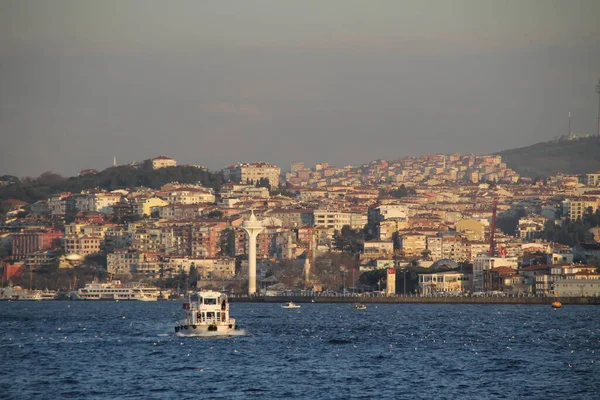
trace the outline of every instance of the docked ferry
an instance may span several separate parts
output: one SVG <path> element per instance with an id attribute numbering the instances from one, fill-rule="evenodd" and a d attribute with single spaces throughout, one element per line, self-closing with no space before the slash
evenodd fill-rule
<path id="1" fill-rule="evenodd" d="M 227 336 L 233 334 L 237 329 L 236 321 L 229 314 L 229 304 L 227 295 L 216 291 L 202 291 L 197 294 L 197 301 L 190 300 L 183 304 L 183 308 L 186 312 L 186 317 L 175 325 L 175 332 L 182 336 L 188 335 L 193 336 Z"/>
<path id="2" fill-rule="evenodd" d="M 119 280 L 106 283 L 89 283 L 77 291 L 76 299 L 81 300 L 127 300 L 150 301 L 157 301 L 160 291 L 158 287 L 145 286 L 138 283 L 128 284 L 122 284 Z"/>
<path id="3" fill-rule="evenodd" d="M 46 300 L 50 299 L 47 294 L 51 291 L 31 290 L 23 289 L 18 286 L 12 287 L 0 288 L 0 300 L 18 300 L 33 301 Z M 52 292 L 55 294 L 57 292 Z"/>

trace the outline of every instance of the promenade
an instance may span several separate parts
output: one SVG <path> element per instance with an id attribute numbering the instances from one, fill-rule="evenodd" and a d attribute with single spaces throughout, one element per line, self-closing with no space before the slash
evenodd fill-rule
<path id="1" fill-rule="evenodd" d="M 475 297 L 427 296 L 355 296 L 351 295 L 341 296 L 310 296 L 235 296 L 229 298 L 231 302 L 281 303 L 286 303 L 290 301 L 297 303 L 361 303 L 365 304 L 370 303 L 374 304 L 378 303 L 382 304 L 413 303 L 454 304 L 534 304 L 549 305 L 553 302 L 558 300 L 564 305 L 600 305 L 600 297 L 562 297 L 564 298 L 525 296 L 487 296 Z"/>

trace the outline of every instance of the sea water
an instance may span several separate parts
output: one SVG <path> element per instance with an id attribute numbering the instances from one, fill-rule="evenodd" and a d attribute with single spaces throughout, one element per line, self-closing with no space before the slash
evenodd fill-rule
<path id="1" fill-rule="evenodd" d="M 226 338 L 183 338 L 175 335 L 174 324 L 184 316 L 179 302 L 90 302 L 51 301 L 47 302 L 0 302 L 0 399 L 404 399 L 444 399 L 539 398 L 600 399 L 600 306 L 568 306 L 555 310 L 547 305 L 369 304 L 366 310 L 354 310 L 350 304 L 304 304 L 298 309 L 283 309 L 280 304 L 248 303 L 231 303 L 231 314 L 245 334 Z"/>

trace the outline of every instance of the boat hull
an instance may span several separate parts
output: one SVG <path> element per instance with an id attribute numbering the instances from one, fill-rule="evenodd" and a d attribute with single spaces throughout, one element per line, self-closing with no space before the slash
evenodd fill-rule
<path id="1" fill-rule="evenodd" d="M 208 325 L 204 324 L 200 325 L 179 325 L 175 327 L 176 334 L 183 336 L 225 336 L 234 334 L 238 331 L 237 327 L 234 322 L 229 324 L 222 324 L 214 325 L 216 324 Z"/>

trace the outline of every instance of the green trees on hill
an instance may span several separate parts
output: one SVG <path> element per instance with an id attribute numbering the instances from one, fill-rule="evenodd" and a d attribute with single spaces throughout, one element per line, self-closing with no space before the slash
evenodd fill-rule
<path id="1" fill-rule="evenodd" d="M 415 190 L 411 188 L 407 188 L 402 184 L 396 189 L 385 192 L 382 192 L 381 195 L 384 196 L 395 198 L 400 198 L 416 194 Z"/>
<path id="2" fill-rule="evenodd" d="M 164 168 L 153 170 L 150 165 L 139 168 L 131 166 L 121 166 L 109 168 L 96 174 L 91 174 L 68 178 L 49 172 L 45 172 L 37 178 L 26 178 L 0 188 L 0 201 L 11 199 L 17 199 L 30 203 L 50 197 L 53 193 L 68 192 L 78 193 L 82 190 L 94 188 L 109 190 L 137 187 L 146 187 L 157 189 L 163 185 L 171 182 L 190 183 L 200 183 L 204 186 L 219 190 L 222 183 L 222 176 L 220 172 L 211 172 L 201 168 L 182 166 Z"/>
<path id="3" fill-rule="evenodd" d="M 560 225 L 556 225 L 553 221 L 546 222 L 542 234 L 542 238 L 549 241 L 571 246 L 577 243 L 588 241 L 592 239 L 592 235 L 589 231 L 589 229 L 600 225 L 600 210 L 593 211 L 588 209 L 584 217 L 575 221 L 565 219 Z"/>

